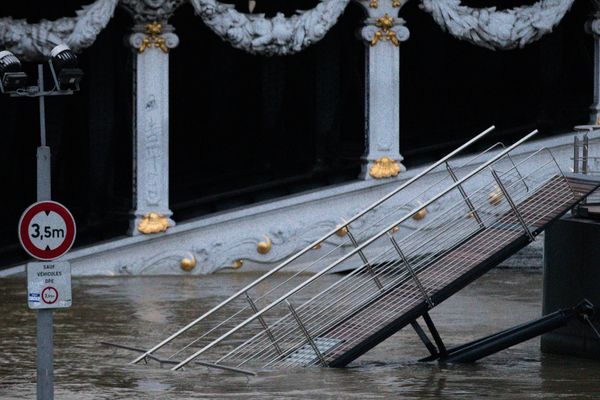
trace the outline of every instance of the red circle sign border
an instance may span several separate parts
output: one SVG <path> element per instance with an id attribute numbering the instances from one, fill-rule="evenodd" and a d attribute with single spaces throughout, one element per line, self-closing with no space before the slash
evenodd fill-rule
<path id="1" fill-rule="evenodd" d="M 68 209 L 60 203 L 52 201 L 42 201 L 33 204 L 25 210 L 20 219 L 18 230 L 20 243 L 26 252 L 34 258 L 44 261 L 50 261 L 60 257 L 70 250 L 74 242 L 76 234 L 76 227 L 74 219 L 72 215 Z M 47 251 L 39 248 L 33 244 L 29 237 L 29 224 L 35 215 L 45 211 L 53 211 L 60 215 L 64 220 L 66 228 L 65 239 L 62 244 L 55 249 Z"/>
<path id="2" fill-rule="evenodd" d="M 59 295 L 58 291 L 53 287 L 52 286 L 48 286 L 43 289 L 40 296 L 42 301 L 46 304 L 51 305 L 57 302 Z M 49 290 L 51 289 L 55 292 L 56 296 L 53 302 L 46 302 L 44 299 L 44 293 L 48 290 Z"/>

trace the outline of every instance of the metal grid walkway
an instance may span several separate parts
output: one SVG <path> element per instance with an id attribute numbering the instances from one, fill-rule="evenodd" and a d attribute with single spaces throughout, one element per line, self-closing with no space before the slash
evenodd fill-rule
<path id="1" fill-rule="evenodd" d="M 178 369 L 195 361 L 214 368 L 234 368 L 238 371 L 318 365 L 343 366 L 416 319 L 535 238 L 546 225 L 563 214 L 600 185 L 599 181 L 580 175 L 564 175 L 548 149 L 541 149 L 515 164 L 509 153 L 533 135 L 535 131 L 507 148 L 498 143 L 465 163 L 479 162 L 479 166 L 471 171 L 451 165 L 453 157 L 469 145 L 487 134 L 489 129 L 445 157 L 370 207 L 215 307 L 135 359 L 134 363 L 151 356 L 168 360 Z M 324 285 L 323 278 L 326 273 L 343 264 L 355 266 L 354 271 Z M 305 267 L 290 275 L 274 274 L 299 262 Z M 301 262 L 309 251 L 324 252 L 316 261 Z M 427 189 L 417 192 L 410 189 L 416 181 L 428 182 Z M 430 173 L 437 169 L 447 171 L 443 179 L 433 180 Z M 417 218 L 425 209 L 433 211 L 426 219 Z M 397 202 L 397 195 L 401 192 L 409 201 Z M 309 275 L 302 272 L 316 270 L 316 274 Z M 322 244 L 324 249 L 312 250 Z"/>

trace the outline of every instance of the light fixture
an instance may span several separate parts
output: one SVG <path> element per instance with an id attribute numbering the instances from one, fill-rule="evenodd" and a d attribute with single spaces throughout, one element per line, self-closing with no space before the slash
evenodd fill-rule
<path id="1" fill-rule="evenodd" d="M 5 50 L 0 52 L 0 90 L 3 92 L 11 92 L 26 86 L 27 82 L 27 76 L 25 72 L 23 72 L 21 64 L 15 55 L 9 51 Z"/>
<path id="2" fill-rule="evenodd" d="M 51 50 L 51 56 L 49 60 L 49 64 L 56 87 L 59 90 L 78 90 L 83 75 L 83 71 L 77 67 L 77 57 L 73 51 L 65 44 L 59 44 Z"/>

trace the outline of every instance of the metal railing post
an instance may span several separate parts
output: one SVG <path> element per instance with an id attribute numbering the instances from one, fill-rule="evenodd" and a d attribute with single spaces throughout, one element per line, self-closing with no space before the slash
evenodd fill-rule
<path id="1" fill-rule="evenodd" d="M 407 269 L 412 278 L 416 284 L 424 299 L 428 304 L 430 308 L 434 308 L 434 304 L 421 282 L 418 278 L 414 270 L 410 264 L 399 246 L 397 242 L 391 234 L 387 233 L 388 236 L 393 246 L 401 258 Z"/>
<path id="2" fill-rule="evenodd" d="M 272 343 L 278 354 L 284 354 L 272 333 L 270 328 L 262 316 L 261 314 L 258 318 L 260 323 L 262 326 L 268 337 Z M 258 313 L 258 310 L 254 302 L 247 292 L 245 293 L 247 301 L 252 309 L 254 313 Z"/>
<path id="3" fill-rule="evenodd" d="M 516 205 L 512 199 L 510 195 L 494 169 L 490 168 L 492 174 L 494 179 L 498 185 L 516 216 L 526 233 L 529 237 L 531 241 L 535 241 L 535 236 L 531 232 Z"/>
<path id="4" fill-rule="evenodd" d="M 467 195 L 462 185 L 458 185 L 457 187 L 468 207 L 473 216 L 482 229 L 486 227 L 483 222 L 475 208 L 470 199 Z M 456 175 L 450 166 L 448 162 L 446 162 L 446 166 L 447 170 L 451 177 L 454 182 L 459 181 Z"/>
<path id="5" fill-rule="evenodd" d="M 292 315 L 298 324 L 302 332 L 322 364 L 326 367 L 328 365 L 324 357 L 318 348 L 312 337 L 302 322 L 296 311 L 290 302 L 286 299 L 286 303 Z"/>
<path id="6" fill-rule="evenodd" d="M 371 265 L 364 254 L 362 250 L 358 250 L 358 253 L 362 261 L 365 265 L 369 273 L 377 286 L 381 290 L 383 290 L 383 285 L 375 274 L 373 270 Z M 359 248 L 359 245 L 352 233 L 351 233 L 348 225 L 345 226 L 347 234 L 355 248 Z"/>

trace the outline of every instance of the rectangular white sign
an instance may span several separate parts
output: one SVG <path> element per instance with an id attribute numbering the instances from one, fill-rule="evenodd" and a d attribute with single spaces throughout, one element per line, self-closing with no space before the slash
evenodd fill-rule
<path id="1" fill-rule="evenodd" d="M 69 262 L 63 262 L 49 261 L 47 262 L 32 262 L 27 264 L 28 296 L 28 306 L 32 309 L 65 308 L 71 307 L 72 302 L 71 293 L 71 266 Z"/>

